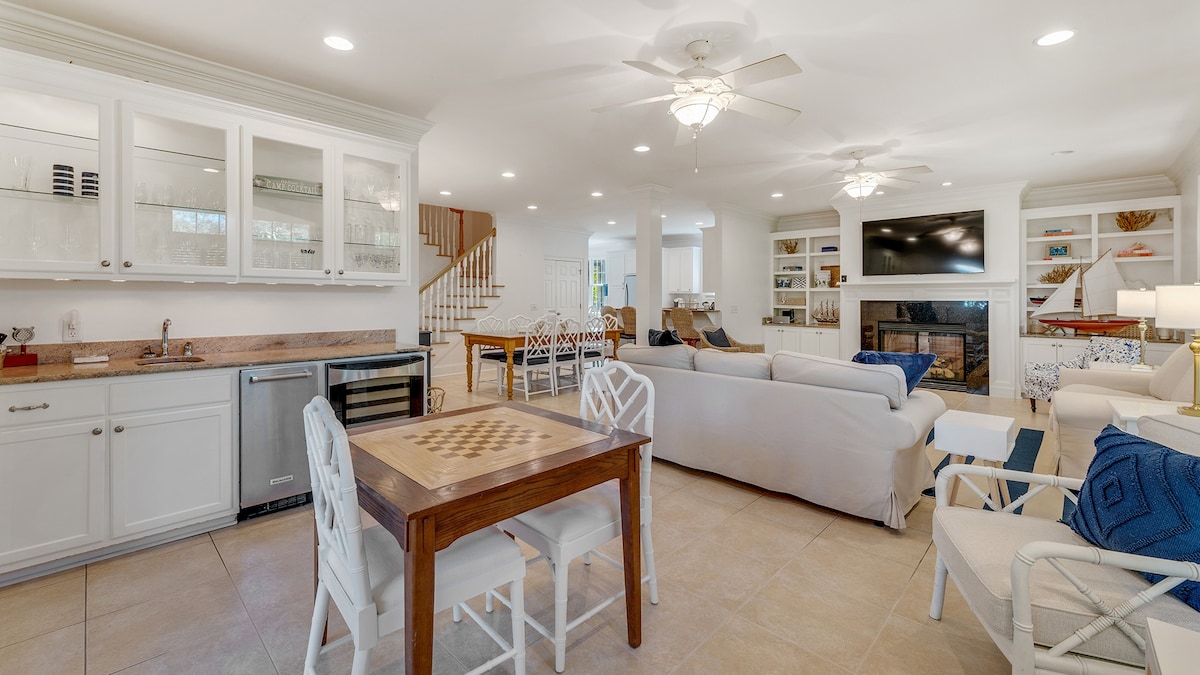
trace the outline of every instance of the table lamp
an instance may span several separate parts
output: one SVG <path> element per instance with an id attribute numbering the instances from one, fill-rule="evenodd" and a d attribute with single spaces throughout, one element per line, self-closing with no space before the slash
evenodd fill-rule
<path id="1" fill-rule="evenodd" d="M 1156 292 L 1144 288 L 1137 290 L 1127 290 L 1123 289 L 1117 291 L 1117 315 L 1139 319 L 1140 343 L 1139 363 L 1131 368 L 1137 370 L 1150 370 L 1151 366 L 1147 365 L 1144 360 L 1146 345 L 1145 339 L 1147 327 L 1146 319 L 1156 317 Z"/>
<path id="2" fill-rule="evenodd" d="M 1193 374 L 1194 378 L 1192 405 L 1178 408 L 1181 414 L 1200 417 L 1200 282 L 1189 286 L 1158 286 L 1156 290 L 1156 325 L 1167 328 L 1192 329 L 1193 339 L 1190 348 L 1194 356 Z"/>

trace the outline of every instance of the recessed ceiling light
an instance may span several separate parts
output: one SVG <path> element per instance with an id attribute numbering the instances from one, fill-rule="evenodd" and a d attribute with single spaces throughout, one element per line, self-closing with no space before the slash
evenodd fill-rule
<path id="1" fill-rule="evenodd" d="M 874 195 L 882 195 L 886 194 L 886 192 L 878 189 L 873 192 Z"/>
<path id="2" fill-rule="evenodd" d="M 219 169 L 208 167 L 204 168 L 203 169 L 204 172 L 213 173 L 219 173 L 220 171 Z"/>
<path id="3" fill-rule="evenodd" d="M 1057 151 L 1050 152 L 1051 156 L 1063 156 L 1072 154 L 1075 152 L 1072 150 L 1061 150 Z"/>
<path id="4" fill-rule="evenodd" d="M 534 204 L 527 205 L 527 209 L 532 210 L 537 210 L 538 206 Z"/>
<path id="5" fill-rule="evenodd" d="M 439 192 L 439 194 L 444 196 L 448 196 L 452 195 L 452 191 L 443 190 Z"/>
<path id="6" fill-rule="evenodd" d="M 611 220 L 606 222 L 609 225 L 615 225 L 617 221 Z"/>
<path id="7" fill-rule="evenodd" d="M 952 182 L 948 181 L 944 182 L 940 185 L 947 187 L 952 185 Z"/>
<path id="8" fill-rule="evenodd" d="M 331 48 L 340 51 L 348 51 L 354 48 L 354 44 L 347 39 L 339 36 L 328 36 L 324 38 L 324 43 Z"/>
<path id="9" fill-rule="evenodd" d="M 909 236 L 911 237 L 906 237 L 906 241 L 910 242 L 914 242 L 917 241 L 917 237 L 913 236 Z"/>
<path id="10" fill-rule="evenodd" d="M 650 147 L 645 145 L 638 145 L 633 148 L 634 151 L 641 153 L 648 152 L 650 149 Z"/>
<path id="11" fill-rule="evenodd" d="M 1038 38 L 1034 41 L 1037 46 L 1053 46 L 1064 42 L 1072 38 L 1075 33 L 1073 30 L 1065 29 L 1048 33 Z"/>
<path id="12" fill-rule="evenodd" d="M 701 221 L 697 221 L 695 224 L 698 226 L 702 226 L 704 223 Z"/>
<path id="13" fill-rule="evenodd" d="M 604 193 L 597 191 L 595 191 L 591 193 L 592 198 L 593 197 L 602 197 Z"/>
<path id="14" fill-rule="evenodd" d="M 776 193 L 772 193 L 771 196 L 773 198 L 779 198 L 783 197 L 783 193 L 777 192 Z"/>
<path id="15" fill-rule="evenodd" d="M 515 177 L 515 173 L 510 171 L 506 171 L 501 173 L 501 176 L 505 178 L 511 178 Z"/>
<path id="16" fill-rule="evenodd" d="M 665 218 L 664 219 L 667 217 L 665 213 L 663 214 L 661 214 L 661 218 Z"/>

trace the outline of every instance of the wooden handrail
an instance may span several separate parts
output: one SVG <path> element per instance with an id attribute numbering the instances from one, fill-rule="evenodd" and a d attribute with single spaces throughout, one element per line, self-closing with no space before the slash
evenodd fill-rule
<path id="1" fill-rule="evenodd" d="M 464 259 L 481 246 L 490 238 L 495 237 L 497 229 L 493 228 L 490 232 L 469 248 L 461 253 L 451 262 L 439 272 L 433 276 L 430 280 L 420 287 L 419 292 L 423 292 L 452 270 Z"/>

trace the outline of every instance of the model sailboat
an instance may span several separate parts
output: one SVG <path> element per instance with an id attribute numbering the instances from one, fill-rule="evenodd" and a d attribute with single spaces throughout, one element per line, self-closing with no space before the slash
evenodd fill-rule
<path id="1" fill-rule="evenodd" d="M 1075 297 L 1077 288 L 1081 289 L 1082 301 L 1082 318 L 1038 318 L 1040 322 L 1055 329 L 1071 328 L 1077 331 L 1093 333 L 1112 333 L 1139 322 L 1133 319 L 1103 318 L 1116 313 L 1117 290 L 1126 288 L 1126 284 L 1108 250 L 1085 269 L 1077 269 L 1032 313 L 1031 317 L 1068 313 L 1075 314 Z"/>

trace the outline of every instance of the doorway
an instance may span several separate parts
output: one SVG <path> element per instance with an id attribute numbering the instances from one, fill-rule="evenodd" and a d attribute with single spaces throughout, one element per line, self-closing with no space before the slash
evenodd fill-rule
<path id="1" fill-rule="evenodd" d="M 571 318 L 582 323 L 584 298 L 583 289 L 583 263 L 581 259 L 544 258 L 544 302 L 547 312 L 557 311 L 562 319 Z"/>

